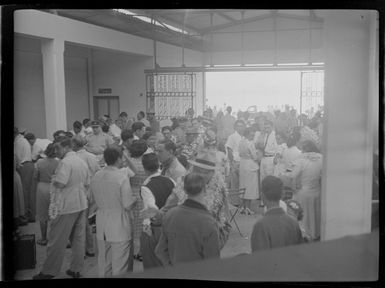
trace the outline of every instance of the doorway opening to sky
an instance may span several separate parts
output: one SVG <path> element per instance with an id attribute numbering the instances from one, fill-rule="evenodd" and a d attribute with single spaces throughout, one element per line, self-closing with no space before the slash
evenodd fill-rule
<path id="1" fill-rule="evenodd" d="M 324 73 L 320 70 L 315 71 L 255 71 L 213 72 L 206 72 L 206 108 L 210 107 L 214 111 L 225 111 L 225 107 L 232 106 L 234 114 L 240 111 L 245 111 L 252 106 L 256 106 L 257 111 L 264 111 L 285 110 L 285 104 L 294 109 L 299 113 L 304 113 L 311 117 L 317 111 L 323 109 L 323 99 Z"/>

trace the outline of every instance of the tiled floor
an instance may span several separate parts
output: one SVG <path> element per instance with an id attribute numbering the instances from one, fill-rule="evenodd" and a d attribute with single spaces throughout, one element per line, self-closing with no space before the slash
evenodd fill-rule
<path id="1" fill-rule="evenodd" d="M 236 255 L 250 252 L 250 242 L 249 238 L 251 234 L 253 225 L 258 217 L 260 217 L 261 210 L 258 206 L 257 200 L 252 203 L 252 210 L 258 213 L 251 216 L 239 215 L 235 217 L 243 237 L 239 233 L 233 222 L 232 224 L 233 228 L 230 234 L 229 239 L 225 246 L 220 253 L 222 258 L 237 256 Z M 39 273 L 42 265 L 45 259 L 46 250 L 46 246 L 36 245 L 37 263 L 35 269 L 27 270 L 20 270 L 16 272 L 15 277 L 16 280 L 28 280 L 32 279 L 32 276 Z M 85 266 L 82 275 L 86 278 L 97 278 L 97 257 L 87 257 L 85 260 Z M 28 225 L 20 228 L 22 234 L 35 234 L 37 240 L 40 236 L 40 231 L 38 223 L 31 223 Z M 55 278 L 71 278 L 64 273 L 68 269 L 71 250 L 67 248 L 61 273 Z M 143 271 L 142 263 L 134 260 L 134 274 Z"/>

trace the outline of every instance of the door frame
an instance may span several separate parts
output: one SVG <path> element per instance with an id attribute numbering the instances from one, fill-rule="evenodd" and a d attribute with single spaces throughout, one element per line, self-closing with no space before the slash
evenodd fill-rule
<path id="1" fill-rule="evenodd" d="M 118 111 L 120 111 L 120 100 L 119 96 L 93 96 L 94 110 L 94 119 L 96 120 L 99 118 L 96 116 L 100 116 L 98 117 L 102 116 L 97 114 L 99 114 L 97 102 L 100 100 L 107 99 L 105 100 L 113 99 L 118 100 Z M 107 101 L 108 113 L 110 113 L 110 101 Z"/>

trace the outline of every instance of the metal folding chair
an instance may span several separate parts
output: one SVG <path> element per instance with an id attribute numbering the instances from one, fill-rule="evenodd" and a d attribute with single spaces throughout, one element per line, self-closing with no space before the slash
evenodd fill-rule
<path id="1" fill-rule="evenodd" d="M 244 237 L 240 230 L 240 229 L 236 220 L 235 217 L 239 212 L 241 209 L 242 205 L 236 206 L 233 205 L 231 199 L 233 197 L 237 197 L 243 199 L 243 197 L 246 191 L 246 188 L 239 188 L 241 189 L 232 190 L 228 190 L 228 200 L 230 218 L 229 223 L 234 222 L 235 225 L 239 233 L 242 237 Z"/>

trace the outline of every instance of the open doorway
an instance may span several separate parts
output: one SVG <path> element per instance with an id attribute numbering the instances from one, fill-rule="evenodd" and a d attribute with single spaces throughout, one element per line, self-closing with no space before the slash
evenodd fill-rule
<path id="1" fill-rule="evenodd" d="M 246 111 L 252 107 L 259 111 L 272 112 L 276 110 L 284 111 L 286 105 L 294 109 L 300 114 L 306 114 L 308 118 L 312 118 L 316 112 L 323 109 L 324 85 L 324 74 L 321 69 L 316 71 L 246 71 L 206 72 L 206 102 L 205 108 L 210 107 L 214 112 L 225 111 L 226 106 L 232 106 L 234 115 L 239 111 Z"/>

